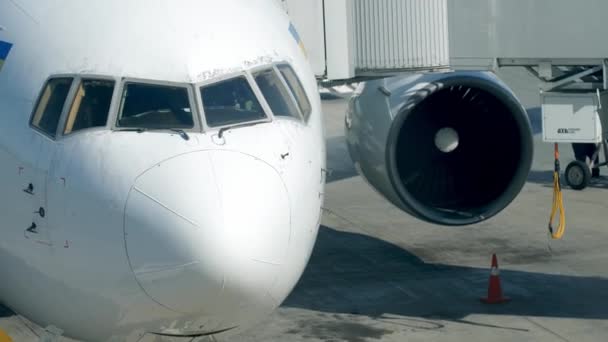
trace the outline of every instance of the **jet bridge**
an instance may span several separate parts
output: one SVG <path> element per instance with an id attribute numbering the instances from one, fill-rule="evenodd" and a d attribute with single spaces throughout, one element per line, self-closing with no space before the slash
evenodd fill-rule
<path id="1" fill-rule="evenodd" d="M 282 0 L 301 38 L 315 73 L 320 80 L 327 83 L 349 82 L 355 80 L 392 74 L 404 71 L 422 71 L 440 69 L 445 69 L 449 67 L 448 13 L 447 0 L 327 0 Z"/>
<path id="2" fill-rule="evenodd" d="M 608 30 L 603 20 L 608 11 L 608 1 L 602 0 L 384 0 L 281 0 L 298 30 L 314 70 L 321 84 L 325 86 L 348 83 L 405 72 L 448 70 L 495 70 L 506 67 L 523 67 L 539 79 L 545 119 L 566 120 L 569 126 L 545 133 L 545 141 L 560 142 L 600 142 L 602 134 L 595 112 L 599 112 L 607 98 L 599 93 L 608 89 L 608 44 L 604 43 Z M 594 120 L 579 120 L 578 116 L 582 112 Z M 562 122 L 545 122 L 546 125 L 559 127 Z M 591 127 L 571 127 L 577 123 Z M 577 93 L 575 101 L 572 93 Z M 581 107 L 586 110 L 577 111 Z"/>
<path id="3" fill-rule="evenodd" d="M 445 69 L 494 70 L 500 67 L 514 66 L 527 68 L 543 81 L 543 90 L 590 90 L 606 88 L 603 77 L 608 56 L 608 45 L 603 43 L 608 30 L 604 24 L 604 17 L 608 10 L 608 2 L 601 0 L 456 0 L 281 0 L 290 15 L 301 37 L 314 70 L 320 80 L 327 82 L 380 76 L 402 72 Z"/>

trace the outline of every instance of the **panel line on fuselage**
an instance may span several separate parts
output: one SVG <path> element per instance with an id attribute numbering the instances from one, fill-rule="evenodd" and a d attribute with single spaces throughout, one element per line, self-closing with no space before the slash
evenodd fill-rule
<path id="1" fill-rule="evenodd" d="M 200 228 L 200 227 L 197 223 L 174 210 L 169 207 L 161 202 L 157 199 L 141 190 L 135 186 L 134 185 L 133 189 L 142 195 L 156 203 L 167 210 L 184 220 L 192 225 L 196 228 Z"/>

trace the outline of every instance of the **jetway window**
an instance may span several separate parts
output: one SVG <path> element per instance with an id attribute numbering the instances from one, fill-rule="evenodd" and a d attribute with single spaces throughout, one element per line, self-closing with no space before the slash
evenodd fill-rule
<path id="1" fill-rule="evenodd" d="M 39 99 L 31 121 L 32 126 L 33 126 L 45 133 L 54 138 L 56 135 L 58 125 L 73 79 L 74 78 L 56 78 L 48 80 Z"/>
<path id="2" fill-rule="evenodd" d="M 106 126 L 113 94 L 115 82 L 110 80 L 82 80 L 77 90 L 70 110 L 67 119 L 64 134 L 69 134 L 81 130 L 94 127 L 102 127 Z"/>
<path id="3" fill-rule="evenodd" d="M 311 105 L 304 89 L 301 83 L 294 70 L 288 64 L 283 64 L 278 66 L 278 68 L 281 73 L 294 96 L 298 104 L 300 110 L 303 115 L 305 120 L 307 121 L 312 111 Z"/>
<path id="4" fill-rule="evenodd" d="M 273 69 L 268 69 L 255 74 L 254 75 L 256 82 L 275 116 L 283 116 L 296 118 L 300 118 L 299 112 L 295 102 L 290 93 L 280 78 Z"/>
<path id="5" fill-rule="evenodd" d="M 207 124 L 211 127 L 217 127 L 239 123 L 263 120 L 268 118 L 254 92 L 246 78 L 241 76 L 205 86 L 201 87 L 201 95 Z"/>
<path id="6" fill-rule="evenodd" d="M 152 129 L 177 129 L 194 128 L 193 112 L 187 87 L 149 84 L 145 83 L 126 83 L 123 90 L 121 108 L 119 115 L 117 126 L 122 127 Z"/>

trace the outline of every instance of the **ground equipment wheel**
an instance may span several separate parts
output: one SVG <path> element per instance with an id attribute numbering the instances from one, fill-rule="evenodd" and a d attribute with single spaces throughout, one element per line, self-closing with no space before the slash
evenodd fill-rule
<path id="1" fill-rule="evenodd" d="M 591 171 L 586 163 L 579 161 L 572 161 L 567 167 L 565 173 L 566 183 L 573 189 L 577 190 L 581 190 L 585 189 L 588 185 L 590 181 L 591 177 Z"/>

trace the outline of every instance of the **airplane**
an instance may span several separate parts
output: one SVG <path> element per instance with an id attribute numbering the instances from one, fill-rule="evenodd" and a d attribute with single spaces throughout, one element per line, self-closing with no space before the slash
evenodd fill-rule
<path id="1" fill-rule="evenodd" d="M 0 2 L 0 280 L 0 303 L 44 328 L 53 337 L 63 336 L 86 341 L 136 341 L 148 336 L 199 337 L 213 335 L 222 337 L 243 332 L 274 311 L 294 289 L 310 258 L 320 225 L 327 172 L 323 121 L 317 84 L 294 26 L 277 0 L 163 0 L 145 4 L 134 0 L 78 1 L 4 0 Z M 403 210 L 423 220 L 446 225 L 479 223 L 502 210 L 521 189 L 521 175 L 529 165 L 530 150 L 523 109 L 504 85 L 486 75 L 416 75 L 405 84 L 400 78 L 362 85 L 347 116 L 347 134 L 354 161 L 370 184 Z M 425 185 L 430 181 L 403 164 L 408 153 L 414 153 L 426 167 L 428 162 L 472 150 L 491 134 L 473 119 L 492 124 L 491 111 L 499 111 L 505 133 L 498 165 L 482 165 L 487 156 L 468 153 L 442 165 L 448 173 L 457 164 L 498 173 L 498 184 L 485 193 L 472 177 L 446 178 L 451 186 L 465 178 L 471 193 L 458 202 L 464 188 L 455 185 L 448 196 L 439 190 L 419 199 L 424 190 L 407 190 L 412 178 Z M 407 101 L 409 113 L 442 110 L 455 113 L 471 94 L 479 94 L 464 107 L 474 115 L 460 122 L 458 116 L 438 122 L 455 126 L 434 135 L 442 152 L 429 159 L 408 147 L 409 137 L 398 134 L 404 126 L 430 136 L 437 128 L 414 114 L 411 126 L 405 115 L 397 115 L 399 126 L 392 123 L 389 112 Z M 451 107 L 434 107 L 437 99 L 450 98 Z M 382 100 L 385 110 L 369 110 Z M 390 149 L 392 164 L 383 162 Z M 436 86 L 447 79 L 450 87 Z M 477 137 L 471 146 L 466 137 Z M 460 146 L 453 148 L 458 133 Z"/>

